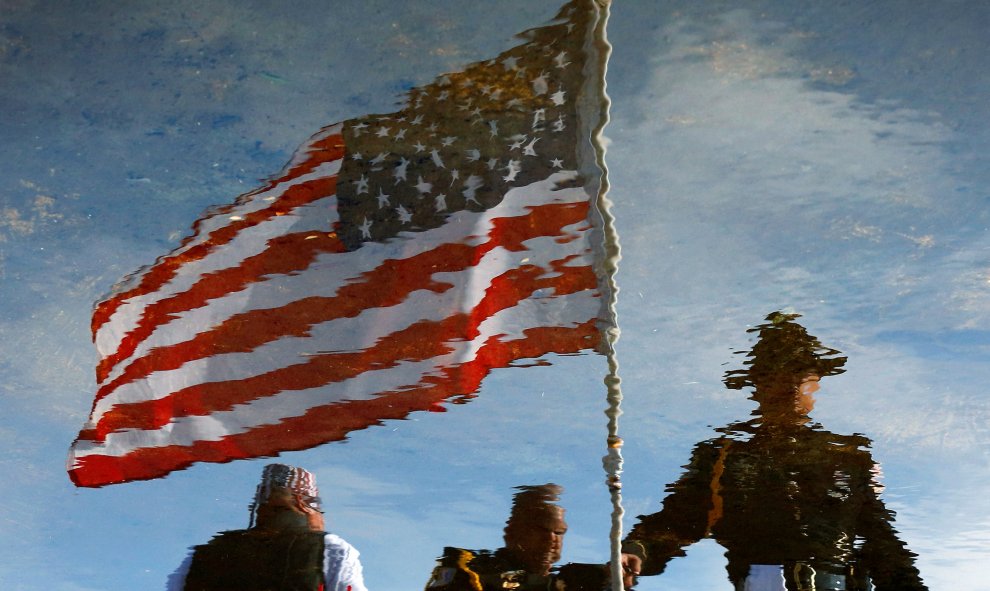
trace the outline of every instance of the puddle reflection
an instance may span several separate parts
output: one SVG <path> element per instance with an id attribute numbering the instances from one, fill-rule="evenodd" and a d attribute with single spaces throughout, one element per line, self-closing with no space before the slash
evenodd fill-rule
<path id="1" fill-rule="evenodd" d="M 990 405 L 982 386 L 990 379 L 989 196 L 985 30 L 990 2 L 859 3 L 856 7 L 763 0 L 730 3 L 573 0 L 465 2 L 132 3 L 10 0 L 0 8 L 0 153 L 0 281 L 5 469 L 0 589 L 70 591 L 160 589 L 171 573 L 173 588 L 280 587 L 287 567 L 291 586 L 382 590 L 601 587 L 624 542 L 626 573 L 639 575 L 638 589 L 982 589 L 988 538 Z M 271 456 L 317 475 L 329 506 L 288 482 L 259 491 L 250 522 L 245 509 Z M 599 458 L 622 437 L 625 521 L 609 528 L 610 492 Z M 606 188 L 613 199 L 624 248 L 617 307 L 607 252 Z M 790 305 L 807 315 L 774 314 L 753 330 L 746 365 L 721 367 L 728 344 L 746 342 L 743 326 Z M 623 336 L 616 355 L 602 347 L 620 326 L 602 315 L 616 306 Z M 605 387 L 617 393 L 619 360 L 625 397 L 603 416 Z M 150 262 L 96 304 L 112 282 Z"/>
<path id="2" fill-rule="evenodd" d="M 728 578 L 737 590 L 832 589 L 926 589 L 914 564 L 915 556 L 898 538 L 892 524 L 894 515 L 880 499 L 879 467 L 872 458 L 867 436 L 831 433 L 810 419 L 820 379 L 842 372 L 846 358 L 838 351 L 824 346 L 797 321 L 799 315 L 776 312 L 767 316 L 765 323 L 748 330 L 759 337 L 742 369 L 726 372 L 723 383 L 730 389 L 752 388 L 752 398 L 758 405 L 751 419 L 720 427 L 718 436 L 697 445 L 683 475 L 669 487 L 661 512 L 640 517 L 623 544 L 627 561 L 643 575 L 661 575 L 670 559 L 685 555 L 684 548 L 705 538 L 715 539 L 726 551 Z"/>

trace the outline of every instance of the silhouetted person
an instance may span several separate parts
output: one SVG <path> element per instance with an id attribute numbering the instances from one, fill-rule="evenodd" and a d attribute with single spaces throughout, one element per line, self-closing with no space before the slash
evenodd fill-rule
<path id="1" fill-rule="evenodd" d="M 838 435 L 824 430 L 808 418 L 821 377 L 841 373 L 846 358 L 826 347 L 795 321 L 799 314 L 770 313 L 765 323 L 747 331 L 758 333 L 758 341 L 748 355 L 745 369 L 727 372 L 724 381 L 729 389 L 753 388 L 752 398 L 760 405 L 752 419 L 718 429 L 721 435 L 697 445 L 682 477 L 670 486 L 660 513 L 641 517 L 622 545 L 627 566 L 646 575 L 660 575 L 671 558 L 684 555 L 683 548 L 703 538 L 712 538 L 726 549 L 728 577 L 738 591 L 801 590 L 903 590 L 926 589 L 914 564 L 914 556 L 897 537 L 892 525 L 893 515 L 878 497 L 877 467 L 868 450 L 870 440 L 861 435 Z"/>
<path id="2" fill-rule="evenodd" d="M 337 535 L 324 532 L 324 521 L 314 476 L 305 469 L 279 464 L 265 466 L 251 509 L 251 521 L 248 529 L 222 532 L 207 544 L 196 546 L 190 556 L 169 580 L 169 590 L 204 591 L 366 591 L 358 551 Z"/>
<path id="3" fill-rule="evenodd" d="M 603 565 L 587 564 L 569 564 L 554 570 L 553 566 L 560 558 L 567 525 L 564 519 L 564 509 L 555 504 L 562 490 L 558 485 L 518 486 L 512 508 L 504 530 L 504 547 L 493 552 L 486 550 L 476 551 L 447 547 L 438 562 L 426 587 L 427 591 L 489 591 L 511 589 L 519 591 L 542 590 L 602 590 L 607 580 L 607 571 Z"/>

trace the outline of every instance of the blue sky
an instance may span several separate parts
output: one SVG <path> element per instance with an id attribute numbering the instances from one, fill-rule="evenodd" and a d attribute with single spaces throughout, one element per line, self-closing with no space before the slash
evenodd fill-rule
<path id="1" fill-rule="evenodd" d="M 612 201 L 622 244 L 619 357 L 624 390 L 625 501 L 629 516 L 654 510 L 693 447 L 716 427 L 748 415 L 752 403 L 719 382 L 747 343 L 745 329 L 776 308 L 800 311 L 810 332 L 850 356 L 846 374 L 824 380 L 814 418 L 836 433 L 865 433 L 883 470 L 887 501 L 930 589 L 977 589 L 989 542 L 986 499 L 989 404 L 984 394 L 990 309 L 988 142 L 984 34 L 990 10 L 979 2 L 879 2 L 857 8 L 755 0 L 741 3 L 616 2 L 610 24 L 612 121 L 608 129 Z M 91 406 L 95 359 L 88 328 L 92 303 L 116 281 L 174 247 L 205 207 L 228 202 L 279 169 L 297 145 L 326 123 L 391 108 L 403 90 L 512 46 L 512 34 L 548 20 L 559 8 L 554 2 L 447 3 L 299 2 L 288 9 L 259 2 L 88 4 L 8 1 L 0 12 L 0 348 L 3 466 L 0 542 L 15 558 L 0 567 L 3 588 L 59 590 L 157 588 L 186 552 L 218 530 L 243 526 L 261 461 L 198 466 L 158 481 L 76 491 L 65 476 L 63 458 Z M 472 402 L 356 433 L 348 442 L 286 455 L 285 460 L 315 470 L 329 504 L 331 526 L 360 549 L 374 589 L 420 589 L 442 546 L 495 547 L 515 485 L 552 481 L 565 485 L 570 524 L 564 560 L 601 561 L 607 554 L 608 501 L 599 460 L 604 451 L 604 359 L 585 356 L 554 359 L 550 367 L 496 370 Z M 695 588 L 724 581 L 721 551 L 703 543 L 670 572 L 641 589 Z"/>

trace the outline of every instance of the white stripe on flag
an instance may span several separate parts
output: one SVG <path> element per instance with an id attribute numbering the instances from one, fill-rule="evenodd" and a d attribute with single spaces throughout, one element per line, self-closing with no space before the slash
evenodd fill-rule
<path id="1" fill-rule="evenodd" d="M 186 291 L 204 275 L 237 265 L 249 257 L 264 251 L 270 238 L 280 235 L 280 228 L 286 228 L 305 219 L 298 214 L 273 217 L 260 223 L 248 226 L 241 230 L 235 239 L 237 246 L 228 243 L 213 249 L 205 257 L 183 263 L 175 277 L 153 291 L 128 298 L 100 328 L 94 338 L 98 350 L 105 355 L 115 351 L 126 334 L 135 328 L 142 317 L 141 310 L 154 303 Z M 341 160 L 323 163 L 312 172 L 277 186 L 258 195 L 258 198 L 222 214 L 214 214 L 207 218 L 190 241 L 171 253 L 167 258 L 176 259 L 192 248 L 205 243 L 213 232 L 251 213 L 272 207 L 273 202 L 266 200 L 265 196 L 275 199 L 290 188 L 308 181 L 334 176 L 339 172 Z M 327 214 L 318 214 L 308 223 L 314 230 L 322 228 L 324 232 L 335 219 L 335 212 L 328 211 L 336 205 L 335 198 L 321 200 L 317 207 L 327 208 Z M 153 266 L 118 285 L 117 290 L 122 290 L 131 285 L 137 285 Z M 303 204 L 292 212 L 305 210 L 310 204 Z M 303 227 L 291 231 L 305 231 Z"/>
<path id="2" fill-rule="evenodd" d="M 510 251 L 500 247 L 491 250 L 475 265 L 458 272 L 433 274 L 433 281 L 450 284 L 454 287 L 440 293 L 418 289 L 396 305 L 386 308 L 368 308 L 354 318 L 337 318 L 312 326 L 307 336 L 277 338 L 251 351 L 232 353 L 192 360 L 175 369 L 154 372 L 145 378 L 123 384 L 96 403 L 92 420 L 97 421 L 116 404 L 166 398 L 173 392 L 200 383 L 244 379 L 296 363 L 304 356 L 319 351 L 357 351 L 371 346 L 380 339 L 420 321 L 439 321 L 453 314 L 472 311 L 479 304 L 495 278 L 506 271 L 527 264 L 538 265 L 546 269 L 545 276 L 557 275 L 549 265 L 574 257 L 568 266 L 574 266 L 581 260 L 586 267 L 592 263 L 587 243 L 580 240 L 560 242 L 558 238 L 546 236 L 524 242 L 527 247 L 525 251 Z M 248 308 L 268 308 L 273 306 L 259 305 L 251 290 L 246 290 L 234 298 L 224 298 L 225 307 L 210 306 L 172 322 L 157 335 L 163 338 L 142 344 L 140 353 L 152 348 L 172 344 L 170 336 L 188 337 L 196 327 L 215 325 L 221 320 Z M 319 294 L 313 287 L 326 289 L 322 282 L 307 286 L 307 292 L 291 291 L 296 298 Z M 583 319 L 595 317 L 593 312 Z"/>
<path id="3" fill-rule="evenodd" d="M 77 461 L 90 455 L 124 456 L 138 449 L 173 445 L 188 446 L 198 441 L 218 441 L 227 436 L 247 432 L 256 427 L 273 424 L 290 417 L 300 416 L 310 409 L 338 402 L 375 399 L 380 393 L 410 388 L 423 383 L 423 377 L 440 376 L 443 369 L 456 367 L 474 359 L 480 349 L 489 338 L 501 335 L 502 340 L 523 339 L 525 329 L 543 325 L 546 318 L 554 318 L 562 322 L 556 326 L 573 326 L 574 322 L 563 321 L 564 318 L 593 318 L 601 305 L 595 290 L 583 290 L 563 297 L 522 300 L 517 306 L 503 310 L 482 322 L 474 339 L 448 342 L 454 349 L 447 354 L 416 362 L 401 361 L 393 367 L 364 372 L 346 381 L 309 389 L 284 391 L 237 406 L 231 410 L 213 412 L 208 415 L 178 417 L 162 428 L 151 430 L 128 429 L 108 434 L 102 443 L 80 440 L 72 450 Z"/>
<path id="4" fill-rule="evenodd" d="M 342 285 L 361 280 L 361 275 L 388 260 L 400 260 L 448 243 L 485 244 L 496 219 L 526 215 L 529 206 L 551 203 L 578 203 L 587 201 L 587 195 L 582 188 L 554 189 L 557 184 L 574 178 L 578 173 L 567 171 L 557 173 L 542 181 L 510 190 L 502 202 L 489 210 L 478 212 L 454 212 L 443 226 L 422 232 L 405 232 L 389 243 L 365 243 L 359 250 L 349 253 L 321 255 L 306 272 L 272 278 L 253 285 L 250 293 L 243 290 L 214 299 L 196 310 L 180 313 L 161 325 L 141 343 L 128 360 L 122 360 L 101 384 L 111 382 L 126 369 L 127 361 L 138 359 L 153 349 L 183 342 L 206 326 L 216 326 L 234 314 L 246 311 L 245 299 L 250 298 L 250 309 L 276 309 L 308 295 L 333 296 Z M 127 324 L 111 329 L 117 335 L 133 329 L 134 318 L 142 316 L 134 302 L 130 318 L 115 314 L 110 324 L 116 324 L 118 318 Z M 339 259 L 343 257 L 360 257 L 362 265 L 341 265 Z M 105 349 L 97 345 L 103 357 L 114 353 L 117 348 Z"/>

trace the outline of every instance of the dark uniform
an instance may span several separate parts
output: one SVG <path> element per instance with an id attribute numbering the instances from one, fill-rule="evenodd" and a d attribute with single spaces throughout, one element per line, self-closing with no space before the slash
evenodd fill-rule
<path id="1" fill-rule="evenodd" d="M 725 435 L 698 444 L 683 476 L 669 488 L 661 512 L 641 518 L 624 542 L 624 551 L 643 557 L 642 575 L 659 575 L 673 556 L 684 556 L 683 548 L 708 536 L 727 549 L 729 579 L 738 589 L 742 590 L 753 565 L 772 565 L 780 568 L 788 589 L 849 590 L 870 589 L 871 583 L 877 591 L 926 589 L 913 562 L 915 557 L 896 536 L 892 523 L 893 515 L 877 497 L 876 466 L 867 450 L 869 439 L 858 435 L 838 435 L 807 424 L 770 424 L 755 420 L 720 429 Z"/>
<path id="2" fill-rule="evenodd" d="M 270 532 L 252 529 L 223 532 L 206 544 L 195 547 L 183 589 L 187 591 L 322 591 L 324 587 L 323 557 L 325 533 L 303 530 Z"/>
<path id="3" fill-rule="evenodd" d="M 500 591 L 508 589 L 519 591 L 600 591 L 606 587 L 607 573 L 603 565 L 591 564 L 567 564 L 547 576 L 528 573 L 519 565 L 513 562 L 504 549 L 493 552 L 487 550 L 473 551 L 447 546 L 426 587 L 427 591 Z"/>

